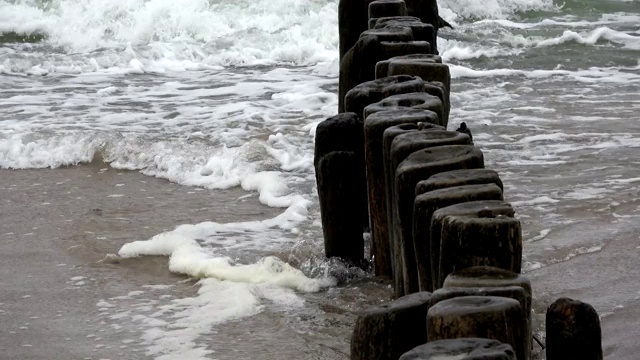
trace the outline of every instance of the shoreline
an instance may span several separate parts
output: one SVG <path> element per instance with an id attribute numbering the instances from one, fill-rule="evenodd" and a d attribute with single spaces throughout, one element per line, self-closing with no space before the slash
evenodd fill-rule
<path id="1" fill-rule="evenodd" d="M 93 163 L 56 169 L 18 170 L 0 170 L 0 250 L 4 255 L 0 270 L 5 275 L 0 282 L 0 320 L 3 324 L 0 339 L 0 351 L 5 359 L 98 358 L 115 358 L 125 356 L 130 359 L 147 359 L 143 346 L 139 345 L 142 332 L 140 327 L 109 324 L 100 313 L 99 302 L 119 298 L 134 305 L 135 296 L 126 295 L 139 293 L 146 284 L 151 298 L 163 296 L 153 294 L 153 285 L 172 286 L 165 298 L 193 296 L 198 288 L 192 286 L 195 281 L 168 272 L 167 257 L 143 257 L 129 260 L 105 261 L 107 253 L 116 253 L 123 244 L 136 240 L 144 240 L 182 224 L 214 220 L 224 222 L 267 217 L 279 212 L 258 203 L 256 196 L 247 197 L 242 189 L 215 191 L 186 187 L 161 179 L 152 178 L 133 171 L 120 171 L 95 161 Z"/>

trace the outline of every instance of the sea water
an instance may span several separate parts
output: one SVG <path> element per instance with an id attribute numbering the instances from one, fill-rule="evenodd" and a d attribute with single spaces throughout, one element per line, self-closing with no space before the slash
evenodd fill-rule
<path id="1" fill-rule="evenodd" d="M 251 358 L 268 358 L 274 347 L 297 347 L 300 340 L 342 345 L 342 349 L 319 354 L 317 358 L 346 358 L 348 324 L 331 339 L 331 322 L 300 326 L 308 313 L 322 313 L 341 296 L 369 296 L 361 288 L 389 288 L 374 281 L 371 274 L 322 260 L 322 235 L 313 166 L 314 131 L 319 122 L 337 112 L 338 59 L 337 0 L 268 0 L 246 1 L 210 0 L 31 0 L 0 0 L 0 169 L 37 169 L 79 165 L 100 160 L 113 169 L 136 171 L 190 187 L 222 190 L 239 187 L 266 206 L 281 209 L 276 217 L 239 222 L 183 224 L 147 239 L 134 239 L 111 255 L 127 258 L 149 255 L 165 255 L 170 271 L 201 279 L 196 297 L 150 301 L 143 311 L 120 304 L 148 293 L 170 293 L 172 284 L 102 301 L 95 306 L 111 322 L 137 321 L 144 335 L 131 341 L 142 344 L 149 358 L 231 358 L 234 346 L 209 339 L 219 331 L 243 331 L 242 320 L 275 334 L 291 327 L 300 335 L 287 344 L 281 337 L 248 347 Z M 524 229 L 524 270 L 533 278 L 539 314 L 554 297 L 571 295 L 592 303 L 607 323 L 622 309 L 640 309 L 640 278 L 630 270 L 640 254 L 638 235 L 640 164 L 640 3 L 636 0 L 579 1 L 523 0 L 440 0 L 440 14 L 455 27 L 440 31 L 439 50 L 452 72 L 451 128 L 464 120 L 473 131 L 475 144 L 484 152 L 486 167 L 497 170 L 505 184 L 505 199 L 513 204 Z M 623 358 L 637 344 L 623 344 L 605 334 L 605 351 L 613 358 Z M 312 332 L 324 332 L 321 341 Z"/>

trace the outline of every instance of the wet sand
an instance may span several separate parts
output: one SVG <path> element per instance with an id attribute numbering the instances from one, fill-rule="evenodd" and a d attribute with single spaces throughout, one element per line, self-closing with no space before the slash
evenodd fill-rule
<path id="1" fill-rule="evenodd" d="M 550 265 L 527 274 L 532 280 L 535 301 L 539 318 L 543 318 L 547 306 L 557 298 L 566 297 L 577 299 L 591 304 L 598 312 L 601 318 L 603 349 L 605 359 L 635 359 L 640 348 L 637 340 L 640 336 L 640 269 L 637 264 L 640 253 L 640 244 L 637 240 L 639 224 L 633 224 L 636 220 L 622 222 L 618 225 L 619 231 L 611 233 L 609 239 L 603 239 L 604 245 L 600 251 L 576 256 L 568 261 Z"/>
<path id="2" fill-rule="evenodd" d="M 115 253 L 127 242 L 146 239 L 181 224 L 214 221 L 223 223 L 272 218 L 283 211 L 261 205 L 257 198 L 240 189 L 212 191 L 182 186 L 160 179 L 151 178 L 135 172 L 114 170 L 101 162 L 53 170 L 0 170 L 0 252 L 4 255 L 0 270 L 4 275 L 0 281 L 0 352 L 2 359 L 149 359 L 159 357 L 148 352 L 155 342 L 144 342 L 151 328 L 146 322 L 158 320 L 171 322 L 175 312 L 156 318 L 152 314 L 177 299 L 194 297 L 199 288 L 196 281 L 168 272 L 167 257 L 144 257 L 124 260 L 108 255 Z M 284 310 L 267 306 L 257 315 L 217 325 L 198 339 L 198 344 L 211 351 L 210 358 L 225 359 L 348 359 L 350 337 L 357 310 L 390 300 L 391 291 L 387 283 L 364 279 L 318 293 L 297 295 L 305 302 L 303 307 Z M 304 254 L 316 251 L 315 246 L 296 250 Z M 292 252 L 275 255 L 287 260 Z"/>
<path id="3" fill-rule="evenodd" d="M 0 170 L 0 251 L 3 255 L 0 267 L 0 349 L 1 359 L 152 359 L 147 353 L 149 345 L 140 340 L 148 329 L 138 320 L 173 300 L 194 296 L 198 289 L 194 281 L 167 271 L 167 257 L 148 257 L 126 260 L 115 259 L 107 255 L 115 253 L 127 242 L 146 239 L 181 224 L 206 221 L 229 222 L 270 218 L 281 212 L 258 203 L 257 197 L 238 189 L 212 191 L 181 186 L 164 180 L 147 177 L 136 172 L 115 170 L 99 162 L 86 165 L 52 170 Z M 305 301 L 304 307 L 285 311 L 267 307 L 257 315 L 217 326 L 200 341 L 218 359 L 270 359 L 274 358 L 319 359 L 348 359 L 350 335 L 357 311 L 368 306 L 388 301 L 390 294 L 388 284 L 366 279 L 316 294 L 299 294 Z M 636 265 L 640 248 L 637 242 L 637 228 L 632 219 L 614 225 L 619 230 L 603 241 L 602 251 L 577 256 L 568 261 L 550 265 L 528 273 L 533 282 L 536 323 L 543 321 L 546 306 L 559 297 L 568 296 L 592 303 L 602 316 L 604 352 L 607 359 L 630 359 L 636 356 L 640 317 L 640 271 Z M 106 301 L 116 307 L 108 309 L 97 304 Z M 276 254 L 286 259 L 287 254 Z"/>
<path id="4" fill-rule="evenodd" d="M 3 256 L 0 265 L 0 348 L 1 359 L 146 359 L 145 352 L 139 344 L 141 328 L 125 322 L 120 325 L 107 324 L 96 305 L 99 301 L 125 295 L 133 291 L 139 291 L 143 285 L 172 284 L 171 296 L 191 296 L 197 291 L 192 282 L 167 271 L 167 257 L 148 257 L 123 261 L 105 261 L 105 254 L 116 253 L 123 244 L 135 240 L 144 240 L 181 224 L 208 221 L 229 222 L 272 217 L 279 213 L 279 209 L 271 209 L 258 203 L 256 196 L 237 199 L 248 194 L 240 189 L 212 191 L 181 186 L 164 180 L 147 177 L 136 172 L 115 170 L 100 162 L 87 165 L 51 170 L 0 170 L 0 252 Z"/>

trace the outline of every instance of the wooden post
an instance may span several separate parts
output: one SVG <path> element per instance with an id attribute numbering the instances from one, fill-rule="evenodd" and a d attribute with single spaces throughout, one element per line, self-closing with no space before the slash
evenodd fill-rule
<path id="1" fill-rule="evenodd" d="M 397 166 L 395 173 L 395 205 L 392 209 L 393 221 L 393 242 L 398 245 L 403 262 L 402 281 L 404 285 L 404 294 L 409 294 L 418 291 L 418 284 L 416 275 L 417 269 L 413 247 L 408 245 L 412 244 L 413 216 L 413 206 L 415 198 L 415 187 L 418 182 L 440 172 L 466 168 L 484 168 L 484 161 L 482 152 L 473 146 L 467 145 L 450 145 L 425 148 L 423 145 L 421 150 L 413 152 Z M 399 159 L 402 152 L 398 150 L 402 142 L 401 137 L 395 139 L 391 150 L 392 160 Z M 419 147 L 420 142 L 411 138 L 412 132 L 403 136 L 408 138 L 408 142 L 414 144 Z M 438 131 L 423 132 L 430 135 L 432 139 Z M 451 141 L 456 136 L 448 136 L 445 141 Z M 468 136 L 464 135 L 464 140 L 456 140 L 468 142 Z"/>
<path id="2" fill-rule="evenodd" d="M 427 317 L 427 330 L 429 341 L 471 337 L 492 339 L 511 345 L 516 351 L 516 359 L 524 359 L 524 354 L 517 353 L 518 349 L 522 349 L 521 341 L 525 332 L 524 325 L 520 320 L 522 316 L 522 310 L 519 302 L 510 298 L 490 296 L 464 296 L 441 301 L 429 309 Z"/>
<path id="3" fill-rule="evenodd" d="M 590 305 L 580 301 L 567 298 L 560 298 L 550 305 L 546 314 L 546 360 L 602 360 L 603 356 L 600 324 L 599 317 L 595 309 Z"/>
<path id="4" fill-rule="evenodd" d="M 404 353 L 419 345 L 427 342 L 427 335 L 426 316 L 430 301 L 431 294 L 427 292 L 422 292 L 399 298 L 389 304 L 369 309 L 361 313 L 357 318 L 351 341 L 351 360 L 360 360 L 383 359 L 396 360 Z"/>
<path id="5" fill-rule="evenodd" d="M 471 360 L 516 360 L 515 353 L 510 345 L 494 340 L 478 338 L 460 338 L 456 339 L 450 339 L 433 341 L 415 348 L 401 356 L 399 360 L 454 360 L 458 359 Z"/>
<path id="6" fill-rule="evenodd" d="M 421 291 L 434 291 L 434 279 L 438 277 L 433 275 L 433 270 L 438 268 L 437 264 L 431 265 L 431 258 L 437 258 L 435 254 L 431 254 L 432 249 L 439 251 L 440 246 L 432 245 L 430 237 L 431 233 L 430 229 L 433 213 L 439 209 L 458 203 L 481 200 L 502 200 L 503 196 L 500 188 L 494 184 L 480 184 L 476 185 L 459 186 L 440 189 L 424 193 L 419 193 L 419 184 L 416 188 L 416 194 L 413 211 L 413 238 L 409 239 L 411 247 L 413 245 L 417 266 L 417 274 L 419 287 Z"/>

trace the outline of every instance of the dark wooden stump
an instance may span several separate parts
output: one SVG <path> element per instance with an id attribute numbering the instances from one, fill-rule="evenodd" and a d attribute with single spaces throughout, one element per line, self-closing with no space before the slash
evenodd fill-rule
<path id="1" fill-rule="evenodd" d="M 399 17 L 406 16 L 407 12 L 407 8 L 405 2 L 402 0 L 377 0 L 369 3 L 368 15 L 368 19 L 369 29 L 373 28 L 376 23 L 378 18 L 393 17 Z"/>
<path id="2" fill-rule="evenodd" d="M 399 298 L 387 305 L 379 306 L 365 311 L 358 316 L 351 339 L 351 360 L 387 359 L 392 360 L 398 359 L 402 354 L 419 345 L 427 342 L 426 316 L 430 301 L 430 293 L 422 292 Z"/>
<path id="3" fill-rule="evenodd" d="M 354 113 L 343 113 L 321 122 L 316 129 L 314 160 L 325 244 L 325 252 L 327 257 L 337 256 L 358 263 L 364 258 L 364 248 L 362 232 L 362 214 L 367 211 L 366 206 L 366 188 L 363 150 L 360 144 L 364 143 L 362 123 Z"/>
<path id="4" fill-rule="evenodd" d="M 403 56 L 407 54 L 430 54 L 431 50 L 431 44 L 425 41 L 413 41 L 400 42 L 384 41 L 381 42 L 383 54 L 382 58 L 379 60 L 382 60 L 394 57 Z M 375 66 L 373 69 L 374 79 L 375 77 Z"/>
<path id="5" fill-rule="evenodd" d="M 340 60 L 353 47 L 358 40 L 361 33 L 367 30 L 368 26 L 368 5 L 375 0 L 339 0 L 338 10 L 339 40 L 339 52 Z"/>
<path id="6" fill-rule="evenodd" d="M 522 261 L 522 243 L 521 226 L 519 220 L 508 216 L 489 217 L 485 214 L 478 216 L 449 216 L 443 219 L 441 233 L 438 277 L 439 281 L 444 282 L 445 277 L 456 270 L 477 266 L 489 266 L 499 268 L 520 274 Z"/>
<path id="7" fill-rule="evenodd" d="M 420 194 L 439 189 L 466 185 L 487 184 L 493 183 L 503 190 L 503 184 L 497 172 L 489 169 L 461 169 L 437 174 L 426 180 L 419 182 L 416 188 L 416 194 Z"/>
<path id="8" fill-rule="evenodd" d="M 393 222 L 392 243 L 397 245 L 403 259 L 396 259 L 403 262 L 402 270 L 402 279 L 404 294 L 409 294 L 418 291 L 417 269 L 413 247 L 409 246 L 413 239 L 413 207 L 415 196 L 415 187 L 418 182 L 440 172 L 466 168 L 484 168 L 484 162 L 482 152 L 473 146 L 465 145 L 451 145 L 425 148 L 428 142 L 418 140 L 413 133 L 408 133 L 395 139 L 391 149 L 391 157 L 392 161 L 391 172 L 395 167 L 395 189 L 394 194 L 395 204 L 392 208 Z M 455 141 L 459 144 L 468 141 L 468 136 L 461 134 L 464 138 L 459 138 L 447 132 L 435 131 L 422 132 L 433 139 L 437 136 L 443 136 L 437 142 L 448 142 Z M 405 155 L 404 149 L 410 149 L 419 147 L 423 149 L 411 153 L 396 168 L 393 163 Z"/>
<path id="9" fill-rule="evenodd" d="M 424 92 L 416 92 L 412 93 L 407 93 L 390 96 L 378 102 L 365 107 L 364 112 L 366 118 L 373 113 L 400 107 L 409 107 L 419 109 L 424 109 L 433 111 L 438 114 L 439 122 L 437 125 L 445 126 L 443 124 L 444 106 L 441 100 L 437 97 Z"/>
<path id="10" fill-rule="evenodd" d="M 391 271 L 392 278 L 395 278 L 394 271 L 396 271 L 394 267 L 395 251 L 392 242 L 392 220 L 391 209 L 393 205 L 393 193 L 395 172 L 390 170 L 391 166 L 391 145 L 394 139 L 398 136 L 409 132 L 435 130 L 445 130 L 441 126 L 428 123 L 416 124 L 407 123 L 399 125 L 393 126 L 386 129 L 383 134 L 383 161 L 384 177 L 386 213 L 387 219 L 387 241 L 389 242 L 391 263 Z"/>
<path id="11" fill-rule="evenodd" d="M 401 42 L 413 41 L 413 33 L 410 27 L 402 26 L 386 26 L 388 27 L 367 30 L 362 33 L 360 37 L 361 38 L 369 36 L 375 36 L 380 42 L 384 41 Z M 401 73 L 396 75 L 402 75 Z"/>
<path id="12" fill-rule="evenodd" d="M 366 118 L 364 131 L 365 135 L 365 157 L 367 173 L 369 207 L 373 253 L 375 257 L 374 265 L 376 275 L 392 276 L 387 215 L 387 207 L 383 153 L 383 135 L 385 130 L 393 126 L 408 123 L 412 124 L 425 123 L 438 123 L 437 114 L 431 111 L 408 108 L 397 108 L 399 109 L 377 112 Z M 348 99 L 351 92 L 347 95 Z"/>
<path id="13" fill-rule="evenodd" d="M 345 107 L 347 112 L 352 112 L 357 114 L 361 123 L 364 119 L 364 108 L 369 105 L 377 102 L 389 96 L 405 93 L 411 93 L 417 91 L 423 91 L 424 87 L 424 83 L 419 78 L 401 75 L 370 81 L 358 85 L 349 91 L 345 97 Z M 363 206 L 362 219 L 363 231 L 370 231 L 369 210 L 366 202 Z M 361 144 L 352 143 L 354 147 L 364 150 L 365 146 L 363 136 L 353 137 L 352 141 L 363 140 Z M 366 188 L 366 175 L 362 174 L 362 179 L 365 183 Z"/>
<path id="14" fill-rule="evenodd" d="M 516 360 L 515 353 L 510 345 L 494 340 L 478 338 L 460 338 L 456 339 L 438 340 L 417 347 L 406 353 L 401 356 L 399 360 L 454 360 L 458 359 L 465 360 Z"/>
<path id="15" fill-rule="evenodd" d="M 431 24 L 427 24 L 414 17 L 404 16 L 406 17 L 388 17 L 376 19 L 374 24 L 370 19 L 369 28 L 383 28 L 389 26 L 403 26 L 410 27 L 412 31 L 414 40 L 417 41 L 425 41 L 429 43 L 432 50 L 436 47 L 435 29 Z"/>
<path id="16" fill-rule="evenodd" d="M 505 297 L 517 300 L 520 304 L 522 312 L 520 320 L 524 329 L 523 337 L 517 342 L 518 346 L 515 351 L 519 354 L 524 354 L 524 360 L 530 359 L 531 353 L 532 338 L 531 325 L 531 298 L 521 286 L 508 286 L 504 287 L 480 287 L 458 288 L 445 288 L 439 289 L 432 294 L 431 303 L 431 307 L 441 301 L 464 296 L 492 296 Z"/>
<path id="17" fill-rule="evenodd" d="M 400 296 L 404 295 L 404 277 L 403 273 L 404 263 L 403 252 L 398 239 L 400 235 L 395 233 L 396 225 L 396 184 L 395 176 L 397 167 L 408 156 L 415 151 L 429 147 L 445 145 L 462 145 L 467 144 L 468 137 L 459 136 L 451 132 L 440 130 L 436 133 L 427 135 L 414 131 L 402 131 L 410 129 L 405 127 L 395 129 L 391 128 L 385 131 L 383 142 L 385 161 L 386 196 L 388 220 L 388 229 L 392 258 L 392 269 L 396 296 Z M 426 131 L 437 131 L 434 129 L 427 129 Z"/>
<path id="18" fill-rule="evenodd" d="M 358 85 L 346 93 L 345 100 L 345 111 L 355 113 L 363 120 L 365 119 L 364 114 L 364 108 L 372 104 L 380 101 L 390 96 L 405 93 L 424 92 L 424 83 L 420 78 L 402 75 L 387 77 L 365 82 Z"/>
<path id="19" fill-rule="evenodd" d="M 442 82 L 446 89 L 446 96 L 447 100 L 450 99 L 450 84 L 451 78 L 449 68 L 447 65 L 434 62 L 432 58 L 426 55 L 420 56 L 413 55 L 412 57 L 401 56 L 390 58 L 387 69 L 387 76 L 402 74 L 417 76 L 428 82 L 431 81 L 435 81 Z M 448 118 L 448 111 L 447 113 L 447 120 Z"/>
<path id="20" fill-rule="evenodd" d="M 527 293 L 529 298 L 532 298 L 532 290 L 530 280 L 525 276 L 509 271 L 502 269 L 486 266 L 477 266 L 460 270 L 448 275 L 443 284 L 444 288 L 471 287 L 495 287 L 518 286 L 522 287 Z"/>
<path id="21" fill-rule="evenodd" d="M 518 349 L 522 349 L 521 341 L 525 332 L 521 319 L 522 315 L 522 310 L 519 302 L 510 298 L 490 296 L 464 296 L 441 301 L 429 309 L 427 317 L 428 337 L 430 341 L 471 337 L 493 339 L 511 345 L 516 351 L 516 358 L 523 359 L 524 354 L 517 353 Z"/>
<path id="22" fill-rule="evenodd" d="M 422 41 L 402 40 L 413 36 L 410 28 L 402 27 L 389 27 L 384 29 L 378 29 L 370 30 L 362 34 L 363 35 L 347 53 L 342 57 L 340 65 L 339 84 L 338 94 L 339 98 L 339 112 L 345 112 L 345 96 L 347 92 L 359 84 L 376 79 L 376 65 L 379 61 L 394 57 L 415 53 L 427 53 L 431 51 L 429 43 Z"/>
<path id="23" fill-rule="evenodd" d="M 413 16 L 418 17 L 423 23 L 429 24 L 433 26 L 435 30 L 434 39 L 437 35 L 440 21 L 438 5 L 436 0 L 405 0 L 407 7 L 407 16 Z M 436 55 L 437 53 L 437 44 L 434 44 L 433 50 Z"/>
<path id="24" fill-rule="evenodd" d="M 431 54 L 408 54 L 403 56 L 399 56 L 382 60 L 377 63 L 375 72 L 376 74 L 376 78 L 381 78 L 389 76 L 389 68 L 390 64 L 394 61 L 406 60 L 413 61 L 429 62 L 437 64 L 442 64 L 442 59 L 440 56 Z"/>
<path id="25" fill-rule="evenodd" d="M 486 201 L 477 201 L 461 203 L 438 209 L 432 216 L 430 227 L 431 231 L 430 237 L 430 242 L 434 247 L 431 251 L 432 274 L 434 275 L 434 289 L 441 288 L 443 284 L 439 277 L 440 248 L 442 231 L 442 224 L 444 219 L 449 216 L 465 216 L 463 215 L 478 216 L 484 214 L 495 217 L 500 215 L 513 217 L 515 212 L 511 205 L 502 201 L 497 201 L 490 200 Z"/>
<path id="26" fill-rule="evenodd" d="M 590 305 L 580 301 L 567 298 L 560 298 L 550 305 L 546 314 L 546 360 L 603 360 L 600 320 L 596 310 Z"/>
<path id="27" fill-rule="evenodd" d="M 418 76 L 427 81 L 439 81 L 445 84 L 448 90 L 450 87 L 450 74 L 448 66 L 432 61 L 432 57 L 426 56 L 420 57 L 415 56 L 411 57 L 398 57 L 391 59 L 388 68 L 388 76 L 399 74 Z"/>
<path id="28" fill-rule="evenodd" d="M 410 242 L 414 248 L 417 266 L 417 273 L 419 288 L 423 291 L 433 291 L 436 282 L 440 253 L 440 244 L 431 244 L 431 220 L 434 212 L 441 208 L 464 202 L 483 200 L 502 200 L 503 196 L 500 188 L 494 184 L 484 184 L 460 186 L 439 189 L 424 193 L 418 191 L 423 189 L 418 185 L 425 181 L 417 183 L 413 213 L 413 237 Z M 432 177 L 439 175 L 435 173 Z"/>

